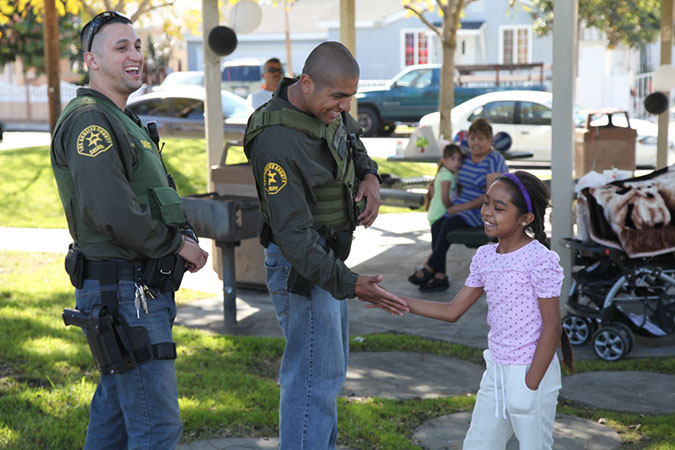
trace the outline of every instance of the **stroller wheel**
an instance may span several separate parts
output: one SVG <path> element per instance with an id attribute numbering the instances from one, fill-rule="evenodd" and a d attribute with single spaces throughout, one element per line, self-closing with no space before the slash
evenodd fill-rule
<path id="1" fill-rule="evenodd" d="M 633 345 L 635 341 L 635 336 L 633 332 L 629 326 L 624 323 L 620 322 L 612 322 L 612 326 L 617 328 L 623 332 L 628 344 L 627 350 L 625 354 L 631 353 Z"/>
<path id="2" fill-rule="evenodd" d="M 576 346 L 584 344 L 589 340 L 593 333 L 595 325 L 591 320 L 581 316 L 573 314 L 567 314 L 563 320 L 563 326 L 569 337 L 571 344 Z"/>
<path id="3" fill-rule="evenodd" d="M 621 359 L 628 353 L 629 343 L 624 330 L 621 329 L 614 326 L 601 327 L 594 335 L 592 342 L 594 350 L 597 356 L 606 361 L 615 361 Z"/>

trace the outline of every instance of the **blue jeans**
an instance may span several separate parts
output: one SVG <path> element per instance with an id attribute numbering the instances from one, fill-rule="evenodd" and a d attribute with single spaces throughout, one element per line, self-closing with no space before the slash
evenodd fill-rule
<path id="1" fill-rule="evenodd" d="M 267 285 L 273 301 L 278 321 L 283 331 L 286 341 L 280 373 L 280 448 L 297 450 L 304 449 L 312 450 L 331 449 L 335 447 L 337 435 L 337 396 L 346 379 L 349 348 L 348 335 L 348 315 L 347 302 L 334 299 L 331 294 L 314 285 L 310 297 L 289 293 L 286 284 L 291 265 L 275 244 L 270 243 L 265 252 L 265 262 L 267 277 Z"/>
<path id="2" fill-rule="evenodd" d="M 172 449 L 176 447 L 182 432 L 182 422 L 180 418 L 174 360 L 150 360 L 123 374 L 101 375 L 99 384 L 92 399 L 90 411 L 90 419 L 84 449 Z M 146 328 L 151 344 L 172 342 L 172 325 L 176 315 L 176 308 L 173 292 L 157 294 L 155 299 L 148 298 L 148 315 L 141 308 L 139 320 L 134 305 L 135 286 L 133 281 L 121 280 L 118 284 L 117 298 L 119 311 L 130 326 L 142 326 Z M 75 292 L 77 309 L 86 313 L 96 304 L 101 304 L 101 287 L 98 280 L 85 280 L 83 286 Z M 105 286 L 112 289 L 116 286 Z"/>

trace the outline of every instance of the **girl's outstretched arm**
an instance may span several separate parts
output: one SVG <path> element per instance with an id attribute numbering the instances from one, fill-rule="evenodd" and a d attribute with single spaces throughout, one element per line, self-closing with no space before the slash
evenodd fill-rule
<path id="1" fill-rule="evenodd" d="M 479 299 L 483 292 L 483 288 L 469 287 L 465 285 L 450 303 L 428 301 L 424 300 L 400 296 L 400 298 L 405 300 L 408 304 L 411 313 L 448 322 L 455 322 Z"/>
<path id="2" fill-rule="evenodd" d="M 539 298 L 539 306 L 543 324 L 542 331 L 529 369 L 526 375 L 526 383 L 527 387 L 533 390 L 537 389 L 551 362 L 558 345 L 562 331 L 560 314 L 559 297 L 553 298 Z"/>

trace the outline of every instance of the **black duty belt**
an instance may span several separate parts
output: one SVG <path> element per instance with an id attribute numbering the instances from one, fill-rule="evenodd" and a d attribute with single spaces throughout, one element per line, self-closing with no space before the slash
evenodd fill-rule
<path id="1" fill-rule="evenodd" d="M 102 281 L 108 281 L 129 280 L 136 281 L 142 278 L 145 263 L 138 261 L 137 262 L 125 260 L 102 261 L 84 260 L 84 279 L 92 279 Z"/>

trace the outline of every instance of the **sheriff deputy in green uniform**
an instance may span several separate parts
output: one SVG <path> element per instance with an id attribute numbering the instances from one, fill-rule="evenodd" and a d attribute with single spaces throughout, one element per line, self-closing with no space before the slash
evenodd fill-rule
<path id="1" fill-rule="evenodd" d="M 193 272 L 202 268 L 208 256 L 198 245 L 180 206 L 181 200 L 169 182 L 155 142 L 138 118 L 125 108 L 128 96 L 140 87 L 144 58 L 139 37 L 129 19 L 114 11 L 107 11 L 96 16 L 82 28 L 81 42 L 90 76 L 90 87 L 78 89 L 76 98 L 67 105 L 54 130 L 51 151 L 52 165 L 73 243 L 66 259 L 66 268 L 76 289 L 76 310 L 64 310 L 64 321 L 83 327 L 101 375 L 91 403 L 89 425 L 84 447 L 88 449 L 113 448 L 141 448 L 166 449 L 175 448 L 182 432 L 178 403 L 174 361 L 176 354 L 171 330 L 176 311 L 174 293 L 185 268 Z"/>
<path id="2" fill-rule="evenodd" d="M 346 47 L 336 42 L 325 42 L 314 49 L 308 56 L 300 79 L 284 79 L 277 88 L 271 101 L 256 111 L 249 120 L 245 141 L 245 151 L 251 162 L 259 197 L 262 220 L 261 243 L 266 247 L 265 256 L 267 283 L 286 342 L 280 374 L 280 433 L 281 449 L 334 449 L 337 435 L 337 395 L 345 381 L 348 356 L 348 312 L 346 298 L 359 298 L 399 316 L 408 310 L 405 302 L 380 287 L 381 276 L 358 275 L 343 264 L 349 253 L 353 231 L 357 224 L 370 226 L 376 218 L 379 207 L 379 177 L 376 163 L 369 158 L 358 136 L 361 129 L 348 113 L 351 99 L 358 89 L 359 65 Z"/>

